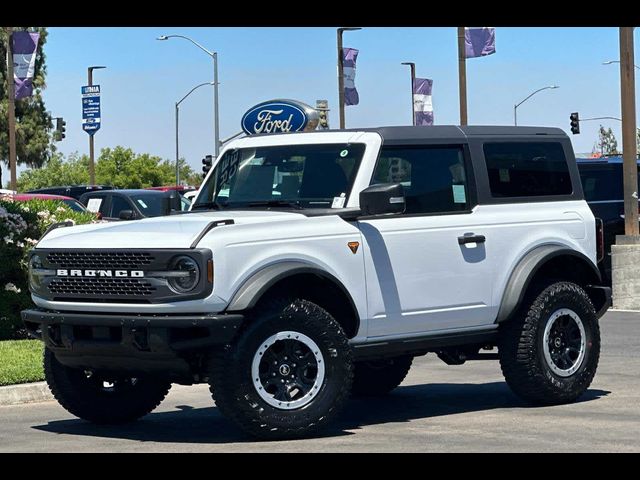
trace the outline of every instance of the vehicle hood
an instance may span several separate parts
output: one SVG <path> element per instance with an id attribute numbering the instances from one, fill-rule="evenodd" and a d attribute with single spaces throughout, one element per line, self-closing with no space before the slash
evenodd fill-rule
<path id="1" fill-rule="evenodd" d="M 235 225 L 279 222 L 277 221 L 305 220 L 305 216 L 298 213 L 275 211 L 253 210 L 251 211 L 231 211 L 191 213 L 131 221 L 120 221 L 58 228 L 51 231 L 38 243 L 36 248 L 189 248 L 211 222 L 233 220 Z M 216 228 L 234 228 L 232 225 Z"/>

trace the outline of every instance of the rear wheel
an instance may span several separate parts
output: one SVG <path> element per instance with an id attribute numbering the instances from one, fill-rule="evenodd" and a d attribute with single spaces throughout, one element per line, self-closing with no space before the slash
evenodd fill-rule
<path id="1" fill-rule="evenodd" d="M 171 386 L 169 382 L 144 376 L 131 377 L 126 375 L 105 374 L 66 367 L 60 363 L 49 349 L 44 350 L 44 364 L 45 378 L 52 393 L 61 406 L 77 417 L 99 424 L 118 424 L 133 421 L 149 413 L 159 405 L 167 394 Z"/>
<path id="2" fill-rule="evenodd" d="M 586 292 L 579 286 L 570 282 L 556 282 L 545 288 L 525 305 L 520 315 L 500 327 L 499 357 L 503 373 L 510 388 L 523 399 L 537 404 L 556 404 L 573 402 L 585 392 L 593 380 L 598 365 L 600 349 L 600 335 L 596 312 Z"/>
<path id="3" fill-rule="evenodd" d="M 354 396 L 379 396 L 387 394 L 400 385 L 408 373 L 412 364 L 413 356 L 401 356 L 392 358 L 372 361 L 358 362 L 355 365 L 355 371 L 352 392 Z"/>

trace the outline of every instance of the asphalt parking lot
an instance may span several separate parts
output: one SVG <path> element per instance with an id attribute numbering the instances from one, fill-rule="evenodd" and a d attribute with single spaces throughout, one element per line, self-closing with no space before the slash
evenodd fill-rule
<path id="1" fill-rule="evenodd" d="M 402 386 L 385 398 L 369 400 L 352 400 L 336 423 L 319 438 L 281 442 L 255 442 L 222 417 L 213 404 L 205 386 L 189 387 L 174 386 L 166 400 L 155 412 L 136 423 L 121 427 L 96 426 L 72 417 L 54 402 L 0 408 L 0 452 L 28 451 L 33 452 L 252 452 L 360 452 L 364 451 L 435 452 L 514 452 L 537 451 L 545 452 L 640 451 L 640 313 L 608 312 L 601 321 L 603 345 L 598 373 L 588 392 L 575 404 L 550 407 L 528 407 L 510 392 L 495 361 L 474 361 L 461 366 L 446 366 L 433 355 L 419 358 Z"/>

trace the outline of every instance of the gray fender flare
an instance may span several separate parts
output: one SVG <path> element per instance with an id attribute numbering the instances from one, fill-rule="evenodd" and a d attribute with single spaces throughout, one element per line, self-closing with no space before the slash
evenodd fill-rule
<path id="1" fill-rule="evenodd" d="M 248 278 L 236 292 L 231 299 L 226 311 L 233 312 L 248 310 L 254 306 L 267 290 L 281 280 L 294 275 L 306 273 L 314 274 L 325 279 L 330 281 L 343 292 L 350 302 L 353 311 L 357 313 L 358 311 L 352 298 L 348 291 L 340 281 L 333 275 L 319 268 L 302 262 L 294 261 L 285 261 L 268 266 L 258 271 Z"/>
<path id="2" fill-rule="evenodd" d="M 596 265 L 587 257 L 581 253 L 561 245 L 544 245 L 535 248 L 526 254 L 518 263 L 510 275 L 507 285 L 503 294 L 497 318 L 496 323 L 502 322 L 508 319 L 513 312 L 517 310 L 520 306 L 531 281 L 540 268 L 544 266 L 548 261 L 555 257 L 562 256 L 573 256 L 590 266 L 595 279 L 597 279 L 597 283 L 601 283 L 601 275 Z"/>

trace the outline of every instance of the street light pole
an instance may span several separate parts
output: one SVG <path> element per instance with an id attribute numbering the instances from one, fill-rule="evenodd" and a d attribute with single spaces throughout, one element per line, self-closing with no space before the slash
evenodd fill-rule
<path id="1" fill-rule="evenodd" d="M 337 41 L 338 63 L 338 76 L 339 98 L 339 121 L 340 129 L 345 129 L 345 110 L 344 87 L 344 73 L 343 50 L 343 31 L 352 31 L 361 30 L 361 27 L 342 27 L 337 29 Z"/>
<path id="2" fill-rule="evenodd" d="M 412 121 L 412 125 L 415 126 L 416 122 L 414 107 L 415 80 L 415 62 L 403 62 L 400 64 L 410 66 L 411 84 L 411 105 Z"/>
<path id="3" fill-rule="evenodd" d="M 208 84 L 214 85 L 214 98 L 213 102 L 214 118 L 214 158 L 218 157 L 220 146 L 219 123 L 219 105 L 218 84 L 219 86 L 218 77 L 218 57 L 217 52 L 212 52 L 194 40 L 189 37 L 181 35 L 163 35 L 157 38 L 157 40 L 167 40 L 171 38 L 181 38 L 190 42 L 211 57 L 213 61 L 213 65 L 214 75 L 213 82 Z"/>
<path id="4" fill-rule="evenodd" d="M 95 131 L 89 134 L 89 160 L 90 158 L 89 166 L 89 170 L 90 184 L 95 186 L 95 174 L 94 151 L 94 137 Z M 93 86 L 93 69 L 102 69 L 107 68 L 104 66 L 92 66 L 88 68 L 88 86 Z"/>
<path id="5" fill-rule="evenodd" d="M 215 82 L 204 82 L 194 87 L 185 95 L 181 99 L 175 103 L 175 136 L 176 174 L 176 186 L 178 186 L 180 181 L 179 166 L 179 107 L 182 102 L 192 93 L 197 89 L 203 86 L 208 85 L 213 85 Z"/>
<path id="6" fill-rule="evenodd" d="M 9 156 L 10 178 L 10 189 L 16 191 L 17 178 L 16 173 L 17 156 L 15 130 L 15 103 L 14 65 L 11 38 L 13 31 L 13 27 L 6 27 L 7 37 L 7 71 L 8 115 L 9 139 Z M 2 188 L 1 183 L 0 188 Z"/>
<path id="7" fill-rule="evenodd" d="M 555 85 L 550 85 L 552 86 L 547 86 L 539 89 L 533 92 L 529 95 L 523 100 L 517 104 L 514 105 L 514 125 L 518 126 L 517 125 L 517 109 L 518 107 L 536 94 L 544 90 L 551 89 L 555 89 L 559 88 L 559 87 Z"/>

